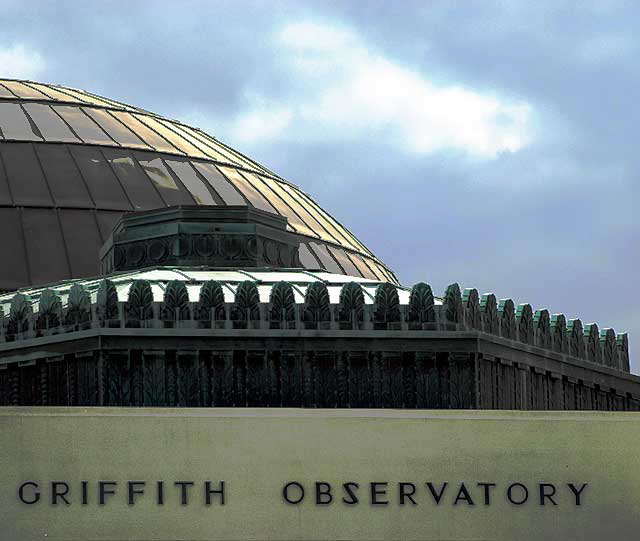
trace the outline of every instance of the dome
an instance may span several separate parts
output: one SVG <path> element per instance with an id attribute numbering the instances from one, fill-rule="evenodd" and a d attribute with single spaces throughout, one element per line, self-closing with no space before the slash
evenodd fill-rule
<path id="1" fill-rule="evenodd" d="M 284 216 L 288 221 L 288 229 L 300 238 L 300 260 L 303 268 L 375 280 L 397 283 L 395 276 L 370 250 L 300 189 L 263 166 L 200 130 L 146 111 L 80 90 L 35 82 L 0 79 L 0 228 L 4 233 L 4 254 L 0 267 L 0 290 L 9 290 L 74 278 L 92 277 L 99 274 L 99 250 L 123 214 L 180 205 L 233 206 L 243 205 Z"/>

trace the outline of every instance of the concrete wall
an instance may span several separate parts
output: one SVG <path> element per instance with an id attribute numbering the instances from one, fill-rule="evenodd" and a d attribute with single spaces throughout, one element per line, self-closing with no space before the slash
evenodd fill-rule
<path id="1" fill-rule="evenodd" d="M 207 539 L 350 540 L 412 539 L 421 540 L 636 539 L 640 521 L 640 416 L 636 413 L 237 409 L 100 409 L 42 408 L 0 408 L 0 540 L 203 540 Z M 283 487 L 294 480 L 306 489 L 302 503 L 288 504 L 283 497 Z M 332 502 L 326 505 L 316 504 L 316 482 L 331 484 Z M 209 489 L 219 489 L 224 480 L 224 506 L 219 494 L 213 494 L 207 506 L 204 484 L 209 481 Z M 328 502 L 328 484 L 319 484 L 319 502 Z M 298 485 L 291 485 L 288 498 L 295 501 L 301 495 Z M 163 481 L 163 504 L 158 504 L 158 481 Z M 183 486 L 187 493 L 186 505 L 181 504 Z M 104 505 L 100 504 L 100 486 L 104 494 Z M 434 503 L 444 486 L 440 503 Z M 174 482 L 194 482 L 193 486 Z"/>

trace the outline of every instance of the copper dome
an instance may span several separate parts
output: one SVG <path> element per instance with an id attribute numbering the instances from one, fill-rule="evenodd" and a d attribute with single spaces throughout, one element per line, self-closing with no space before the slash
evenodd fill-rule
<path id="1" fill-rule="evenodd" d="M 359 277 L 397 282 L 392 272 L 355 237 L 301 190 L 261 165 L 200 130 L 161 116 L 77 89 L 26 81 L 0 79 L 0 227 L 5 235 L 4 254 L 0 262 L 0 290 L 13 290 L 21 287 L 99 274 L 99 249 L 123 213 L 179 205 L 247 205 L 287 217 L 291 231 L 300 236 L 300 259 L 303 267 Z"/>

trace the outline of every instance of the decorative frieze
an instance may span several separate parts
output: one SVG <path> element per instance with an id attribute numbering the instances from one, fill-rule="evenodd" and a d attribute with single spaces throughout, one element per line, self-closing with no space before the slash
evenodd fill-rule
<path id="1" fill-rule="evenodd" d="M 246 206 L 223 206 L 217 207 L 172 207 L 125 215 L 117 225 L 101 251 L 101 266 L 104 274 L 122 270 L 131 270 L 160 265 L 190 266 L 199 265 L 242 268 L 246 267 L 297 268 L 301 266 L 298 252 L 300 240 L 298 236 L 287 231 L 287 218 Z"/>
<path id="2" fill-rule="evenodd" d="M 480 331 L 514 341 L 524 346 L 551 351 L 623 371 L 629 372 L 628 339 L 626 334 L 616 334 L 613 329 L 599 330 L 595 323 L 584 328 L 579 318 L 567 321 L 563 314 L 550 315 L 546 309 L 533 312 L 530 305 L 522 304 L 516 310 L 512 299 L 503 299 L 497 304 L 494 294 L 478 295 L 475 289 L 466 289 L 461 296 L 458 284 L 448 286 L 441 300 L 436 301 L 428 284 L 418 283 L 409 292 L 389 283 L 380 283 L 373 289 L 370 284 L 351 281 L 341 284 L 337 303 L 331 303 L 327 284 L 317 280 L 302 286 L 283 281 L 268 284 L 268 299 L 259 297 L 259 282 L 249 279 L 232 285 L 213 280 L 191 283 L 177 279 L 158 283 L 137 279 L 131 280 L 126 291 L 126 300 L 122 300 L 122 291 L 110 278 L 93 284 L 91 291 L 80 283 L 74 283 L 63 297 L 54 289 L 42 290 L 36 298 L 20 292 L 4 302 L 9 311 L 0 310 L 0 343 L 80 331 L 91 327 L 132 328 L 272 329 L 297 329 L 413 331 L 425 330 L 462 331 Z"/>

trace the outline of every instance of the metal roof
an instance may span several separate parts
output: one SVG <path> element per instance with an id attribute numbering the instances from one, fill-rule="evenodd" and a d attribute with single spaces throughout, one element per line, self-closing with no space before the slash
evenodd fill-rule
<path id="1" fill-rule="evenodd" d="M 98 250 L 122 213 L 179 205 L 245 205 L 286 216 L 290 230 L 301 237 L 300 257 L 304 268 L 323 268 L 330 272 L 397 282 L 392 272 L 349 231 L 326 212 L 307 194 L 261 165 L 200 130 L 161 116 L 77 89 L 28 81 L 0 79 L 0 229 L 11 232 L 5 238 L 5 252 L 11 256 L 0 264 L 0 290 L 70 278 L 94 275 L 98 273 Z"/>

